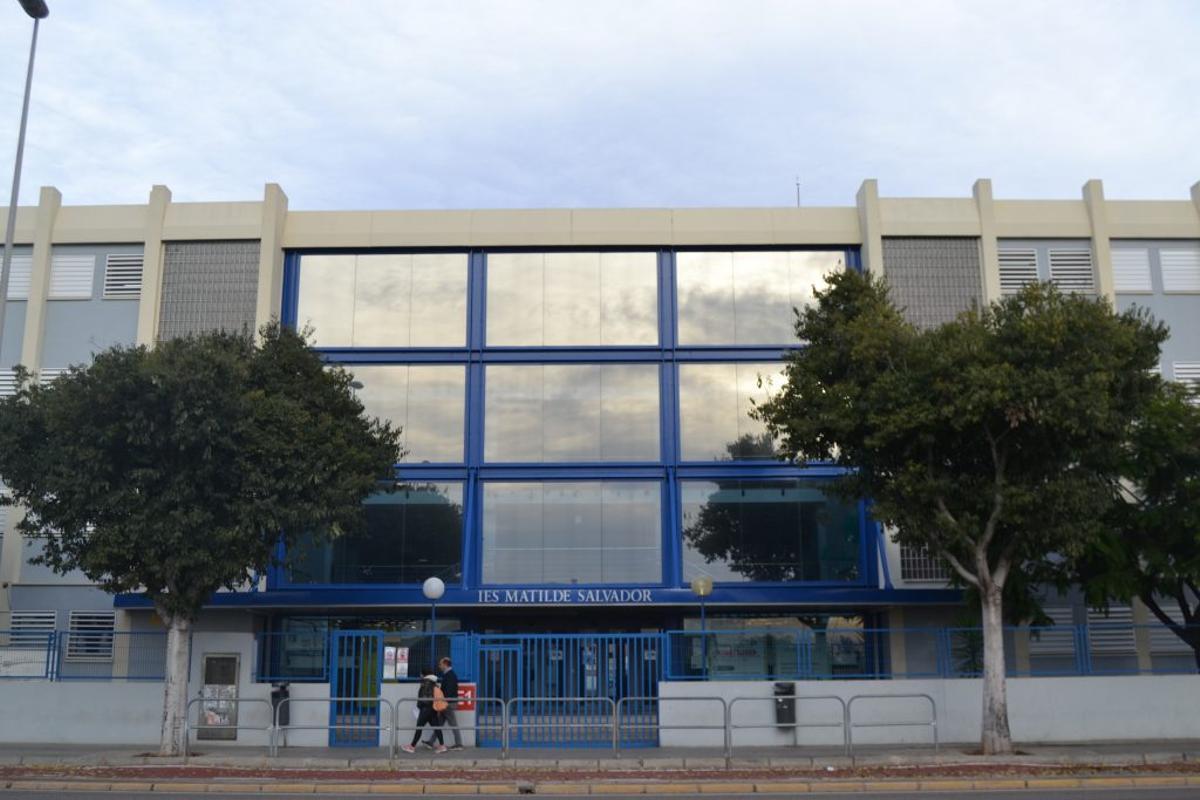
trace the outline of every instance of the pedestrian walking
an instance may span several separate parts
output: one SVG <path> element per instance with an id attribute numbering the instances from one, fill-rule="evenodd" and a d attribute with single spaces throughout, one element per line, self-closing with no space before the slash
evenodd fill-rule
<path id="1" fill-rule="evenodd" d="M 418 716 L 411 743 L 401 746 L 402 750 L 409 753 L 415 752 L 416 746 L 420 740 L 423 726 L 428 726 L 432 729 L 435 742 L 434 749 L 435 753 L 444 753 L 447 749 L 444 744 L 441 728 L 441 711 L 445 709 L 446 702 L 437 682 L 437 677 L 432 669 L 423 667 L 421 684 L 418 690 L 417 701 Z M 442 709 L 436 707 L 440 704 Z"/>
<path id="2" fill-rule="evenodd" d="M 449 727 L 453 735 L 454 743 L 448 749 L 458 750 L 463 748 L 460 730 L 457 724 L 456 713 L 459 695 L 459 684 L 458 677 L 453 669 L 452 662 L 449 657 L 443 657 L 439 662 L 439 667 L 441 671 L 440 685 L 448 706 L 442 715 L 445 725 Z"/>

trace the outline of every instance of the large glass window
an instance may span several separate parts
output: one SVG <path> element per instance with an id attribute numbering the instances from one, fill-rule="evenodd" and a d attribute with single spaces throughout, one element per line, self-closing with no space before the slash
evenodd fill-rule
<path id="1" fill-rule="evenodd" d="M 765 424 L 750 417 L 751 410 L 783 385 L 783 365 L 776 363 L 684 363 L 679 365 L 680 425 L 681 458 L 685 461 L 718 461 L 768 459 L 775 458 L 776 444 L 766 431 Z"/>
<path id="2" fill-rule="evenodd" d="M 462 577 L 463 491 L 461 483 L 421 483 L 401 486 L 393 491 L 372 495 L 365 504 L 366 527 L 362 532 L 346 535 L 329 542 L 316 543 L 312 541 L 295 549 L 289 558 L 292 581 L 298 583 L 359 584 L 363 583 L 418 584 L 430 577 L 438 577 L 449 583 L 460 583 Z"/>
<path id="3" fill-rule="evenodd" d="M 300 326 L 312 325 L 315 345 L 326 347 L 460 347 L 466 344 L 467 254 L 408 254 L 320 255 L 308 254 L 301 257 L 297 320 Z"/>
<path id="4" fill-rule="evenodd" d="M 356 379 L 363 386 L 356 391 L 368 415 L 391 421 L 402 428 L 403 461 L 409 463 L 429 462 L 438 463 L 455 463 L 464 461 L 464 445 L 465 367 L 434 365 L 349 365 Z"/>
<path id="5" fill-rule="evenodd" d="M 658 343 L 657 316 L 657 274 L 655 253 L 589 253 L 489 253 L 487 264 L 487 343 L 492 346 L 580 346 L 653 345 Z"/>
<path id="6" fill-rule="evenodd" d="M 712 481 L 682 481 L 684 581 L 706 574 L 718 582 L 780 582 L 803 581 L 838 582 L 858 581 L 860 574 L 860 533 L 858 508 L 827 493 L 819 483 L 797 480 L 730 480 Z"/>
<path id="7" fill-rule="evenodd" d="M 486 368 L 485 459 L 491 462 L 644 461 L 657 461 L 660 453 L 659 432 L 659 380 L 657 364 L 588 364 L 584 365 L 494 365 Z"/>
<path id="8" fill-rule="evenodd" d="M 802 309 L 813 302 L 813 287 L 823 287 L 825 274 L 844 268 L 844 252 L 786 251 L 743 251 L 739 252 L 679 252 L 676 257 L 678 312 L 678 340 L 681 345 L 787 345 L 795 340 L 793 308 Z"/>
<path id="9" fill-rule="evenodd" d="M 484 584 L 657 584 L 661 582 L 661 488 L 657 482 L 592 482 L 486 483 L 483 488 L 482 556 Z"/>

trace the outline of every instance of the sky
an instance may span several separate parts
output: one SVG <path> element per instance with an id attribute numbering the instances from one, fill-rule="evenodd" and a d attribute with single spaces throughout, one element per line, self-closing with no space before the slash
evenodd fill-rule
<path id="1" fill-rule="evenodd" d="M 1200 3 L 1190 0 L 938 1 L 597 0 L 406 2 L 399 0 L 47 0 L 52 13 L 41 25 L 21 194 L 22 205 L 35 203 L 39 185 L 57 185 L 67 204 L 144 203 L 153 184 L 168 184 L 176 201 L 259 200 L 265 182 L 281 183 L 293 209 L 778 206 L 802 205 L 850 205 L 863 178 L 877 178 L 883 196 L 969 196 L 975 178 L 991 177 L 997 198 L 1077 198 L 1086 179 L 1102 178 L 1108 198 L 1184 199 L 1200 175 Z M 6 205 L 32 24 L 15 0 L 0 0 L 0 199 Z"/>

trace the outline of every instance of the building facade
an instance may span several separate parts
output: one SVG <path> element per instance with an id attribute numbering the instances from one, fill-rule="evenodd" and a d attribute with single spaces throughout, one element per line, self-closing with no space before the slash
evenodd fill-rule
<path id="1" fill-rule="evenodd" d="M 1173 330 L 1160 368 L 1167 379 L 1200 382 L 1200 183 L 1180 201 L 1110 201 L 1092 180 L 1077 201 L 997 200 L 985 179 L 966 198 L 879 198 L 875 181 L 864 182 L 854 205 L 828 208 L 362 212 L 289 211 L 282 189 L 269 184 L 261 202 L 174 203 L 166 187 L 154 187 L 145 206 L 64 206 L 56 189 L 43 189 L 38 207 L 21 209 L 0 354 L 0 393 L 12 390 L 11 366 L 20 362 L 46 380 L 113 343 L 143 343 L 219 327 L 258 326 L 274 318 L 310 330 L 315 349 L 353 372 L 367 411 L 402 426 L 404 453 L 394 479 L 367 502 L 368 533 L 361 537 L 296 548 L 254 586 L 216 596 L 200 628 L 216 649 L 246 652 L 245 671 L 256 658 L 244 643 L 260 632 L 321 635 L 330 630 L 423 631 L 432 625 L 421 583 L 438 576 L 448 587 L 437 606 L 437 630 L 494 635 L 651 632 L 708 628 L 894 631 L 879 647 L 863 636 L 823 660 L 822 675 L 899 674 L 934 656 L 904 630 L 956 624 L 961 602 L 937 562 L 892 542 L 859 503 L 843 503 L 826 490 L 839 472 L 826 464 L 784 465 L 751 409 L 779 383 L 782 358 L 794 343 L 792 314 L 832 270 L 865 269 L 887 276 L 897 301 L 916 324 L 935 325 L 1038 279 L 1150 309 Z M 17 508 L 0 521 L 0 630 L 152 630 L 157 623 L 139 597 L 109 598 L 78 576 L 57 576 L 27 562 L 38 546 L 13 534 Z M 1141 660 L 1154 638 L 1132 634 L 1112 652 Z M 1067 598 L 1049 609 L 1065 622 L 1087 623 L 1087 611 Z M 709 577 L 715 587 L 702 606 L 690 583 Z M 1136 605 L 1116 612 L 1134 623 L 1150 620 Z M 1033 657 L 1016 645 L 1015 661 Z"/>

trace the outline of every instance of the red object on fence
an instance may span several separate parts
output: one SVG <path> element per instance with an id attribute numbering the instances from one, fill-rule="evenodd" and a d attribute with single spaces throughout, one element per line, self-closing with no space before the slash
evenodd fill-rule
<path id="1" fill-rule="evenodd" d="M 458 689 L 458 696 L 460 701 L 456 706 L 456 710 L 467 711 L 474 711 L 477 688 L 475 683 L 460 683 Z"/>

